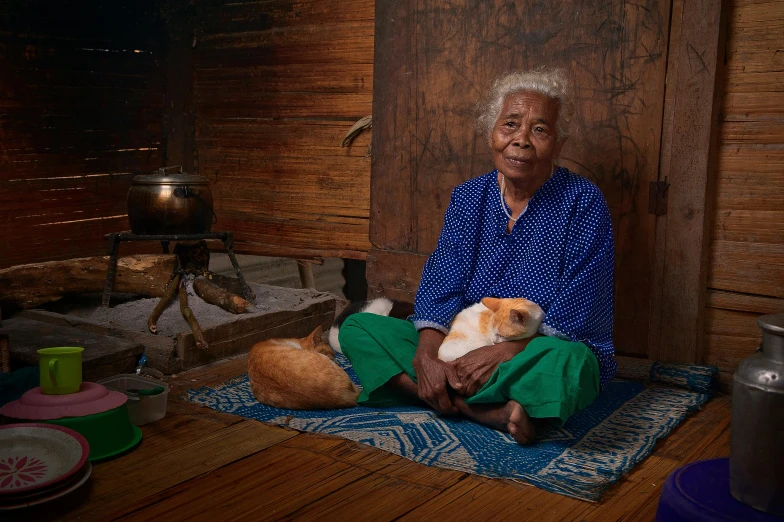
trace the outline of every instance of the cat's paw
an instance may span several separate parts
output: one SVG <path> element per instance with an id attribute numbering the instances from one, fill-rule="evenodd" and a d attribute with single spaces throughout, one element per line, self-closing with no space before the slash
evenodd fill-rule
<path id="1" fill-rule="evenodd" d="M 465 354 L 455 348 L 445 347 L 442 345 L 439 350 L 438 355 L 439 360 L 446 362 L 451 362 Z"/>

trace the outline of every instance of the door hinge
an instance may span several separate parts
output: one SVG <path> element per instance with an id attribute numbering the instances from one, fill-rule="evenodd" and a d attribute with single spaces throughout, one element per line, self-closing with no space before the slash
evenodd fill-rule
<path id="1" fill-rule="evenodd" d="M 648 213 L 658 216 L 666 215 L 667 213 L 668 192 L 670 185 L 665 177 L 664 181 L 649 182 L 649 202 Z"/>

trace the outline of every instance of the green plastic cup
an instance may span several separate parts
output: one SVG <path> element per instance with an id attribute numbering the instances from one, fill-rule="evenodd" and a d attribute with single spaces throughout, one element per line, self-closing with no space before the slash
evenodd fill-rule
<path id="1" fill-rule="evenodd" d="M 79 391 L 82 383 L 82 354 L 84 347 L 52 347 L 38 350 L 39 358 L 39 370 L 41 391 L 45 394 L 56 395 L 74 393 Z"/>

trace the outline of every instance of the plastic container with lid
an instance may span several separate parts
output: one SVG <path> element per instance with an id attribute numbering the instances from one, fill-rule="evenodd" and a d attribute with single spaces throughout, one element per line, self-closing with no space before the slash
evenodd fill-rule
<path id="1" fill-rule="evenodd" d="M 139 426 L 164 418 L 166 412 L 169 388 L 168 383 L 132 374 L 120 374 L 97 381 L 109 389 L 124 393 L 129 398 L 126 404 L 131 422 Z"/>

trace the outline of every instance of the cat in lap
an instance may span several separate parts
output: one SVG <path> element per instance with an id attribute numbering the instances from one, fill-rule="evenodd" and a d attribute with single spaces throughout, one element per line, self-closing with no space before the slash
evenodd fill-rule
<path id="1" fill-rule="evenodd" d="M 299 339 L 273 339 L 257 343 L 251 350 L 248 361 L 248 373 L 253 394 L 259 402 L 274 407 L 292 409 L 331 409 L 354 407 L 360 390 L 333 360 L 333 350 L 341 352 L 338 340 L 339 329 L 347 316 L 356 311 L 389 315 L 395 304 L 383 297 L 354 306 L 336 320 L 329 337 L 332 348 L 321 340 L 322 330 L 319 325 L 309 336 Z M 439 358 L 446 362 L 452 361 L 475 349 L 501 342 L 527 338 L 534 335 L 544 317 L 542 309 L 534 303 L 525 299 L 497 298 L 488 297 L 460 312 L 455 319 L 439 350 Z"/>
<path id="2" fill-rule="evenodd" d="M 544 317 L 544 311 L 535 303 L 523 298 L 499 298 L 485 297 L 480 302 L 466 308 L 455 317 L 448 333 L 441 344 L 438 354 L 439 359 L 445 362 L 450 362 L 478 348 L 503 342 L 523 339 L 535 335 Z"/>

